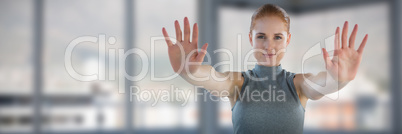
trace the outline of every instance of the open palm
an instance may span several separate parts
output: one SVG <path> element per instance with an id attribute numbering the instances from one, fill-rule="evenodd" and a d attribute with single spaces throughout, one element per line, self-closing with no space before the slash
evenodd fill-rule
<path id="1" fill-rule="evenodd" d="M 353 80 L 357 74 L 358 68 L 362 59 L 363 50 L 366 44 L 368 37 L 367 33 L 357 50 L 355 50 L 355 40 L 358 28 L 358 25 L 356 24 L 349 39 L 349 44 L 347 40 L 348 26 L 348 22 L 346 21 L 343 26 L 341 42 L 340 42 L 340 29 L 341 28 L 337 27 L 335 37 L 335 49 L 334 54 L 332 59 L 330 58 L 328 53 L 325 48 L 322 48 L 324 60 L 326 65 L 326 68 L 330 75 L 340 82 L 343 82 Z M 343 45 L 340 47 L 340 43 Z"/>
<path id="2" fill-rule="evenodd" d="M 193 29 L 192 39 L 190 42 L 190 26 L 189 21 L 187 17 L 185 17 L 184 20 L 184 40 L 182 37 L 182 32 L 179 23 L 176 19 L 175 24 L 176 38 L 176 42 L 174 45 L 170 39 L 168 34 L 165 28 L 162 29 L 163 34 L 165 38 L 166 42 L 168 46 L 168 53 L 171 64 L 172 67 L 175 72 L 179 74 L 187 72 L 188 73 L 192 73 L 196 72 L 199 68 L 204 59 L 208 45 L 209 44 L 204 44 L 201 51 L 198 51 L 198 27 L 197 23 L 194 24 Z M 185 71 L 188 69 L 189 72 Z"/>

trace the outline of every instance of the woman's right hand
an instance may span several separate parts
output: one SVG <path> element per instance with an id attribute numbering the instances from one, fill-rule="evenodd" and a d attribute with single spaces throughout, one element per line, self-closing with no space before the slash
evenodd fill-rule
<path id="1" fill-rule="evenodd" d="M 240 88 L 235 88 L 236 86 L 241 88 L 244 80 L 240 72 L 228 72 L 222 73 L 217 71 L 210 65 L 201 65 L 207 52 L 208 43 L 203 45 L 201 51 L 198 50 L 198 27 L 196 23 L 194 24 L 193 29 L 192 39 L 190 42 L 190 26 L 189 21 L 187 17 L 184 18 L 184 38 L 182 38 L 182 32 L 179 24 L 177 20 L 175 22 L 176 38 L 176 42 L 177 43 L 173 44 L 165 28 L 162 29 L 162 31 L 168 46 L 168 51 L 170 62 L 174 71 L 182 76 L 182 78 L 193 85 L 199 86 L 203 87 L 209 91 L 218 91 L 216 92 L 210 92 L 215 96 L 232 98 L 235 94 L 235 90 Z M 213 73 L 215 77 L 211 77 Z M 218 80 L 217 78 L 223 78 Z M 235 98 L 230 100 L 236 100 Z"/>
<path id="2" fill-rule="evenodd" d="M 190 42 L 190 26 L 189 21 L 187 17 L 185 17 L 184 20 L 184 38 L 182 38 L 182 32 L 179 23 L 176 19 L 175 24 L 176 38 L 176 42 L 174 45 L 170 39 L 168 34 L 165 28 L 162 29 L 163 34 L 165 38 L 166 42 L 168 46 L 168 52 L 171 65 L 174 71 L 175 72 L 179 74 L 188 73 L 192 73 L 190 74 L 197 72 L 201 65 L 204 59 L 208 45 L 207 43 L 203 45 L 203 46 L 200 52 L 198 49 L 198 27 L 197 23 L 194 24 L 193 29 L 192 39 Z"/>

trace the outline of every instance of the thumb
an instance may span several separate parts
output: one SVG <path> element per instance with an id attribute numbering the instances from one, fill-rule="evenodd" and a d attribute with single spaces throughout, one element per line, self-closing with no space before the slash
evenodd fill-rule
<path id="1" fill-rule="evenodd" d="M 331 58 L 330 58 L 328 53 L 325 48 L 322 48 L 323 56 L 326 66 L 326 68 L 330 67 L 332 64 Z"/>
<path id="2" fill-rule="evenodd" d="M 198 52 L 198 54 L 196 58 L 197 58 L 197 61 L 203 62 L 205 56 L 207 52 L 208 43 L 206 43 L 202 46 L 201 51 L 202 52 Z"/>

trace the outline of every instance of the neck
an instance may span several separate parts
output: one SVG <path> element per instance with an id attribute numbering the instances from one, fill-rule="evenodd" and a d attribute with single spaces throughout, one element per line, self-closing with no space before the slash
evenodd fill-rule
<path id="1" fill-rule="evenodd" d="M 271 67 L 278 66 L 282 65 L 280 63 L 276 64 L 270 65 L 263 64 L 258 62 L 257 65 L 262 66 Z"/>
<path id="2" fill-rule="evenodd" d="M 275 81 L 276 76 L 282 72 L 282 68 L 280 63 L 278 66 L 267 66 L 256 64 L 254 70 L 260 77 L 266 77 L 273 78 Z"/>

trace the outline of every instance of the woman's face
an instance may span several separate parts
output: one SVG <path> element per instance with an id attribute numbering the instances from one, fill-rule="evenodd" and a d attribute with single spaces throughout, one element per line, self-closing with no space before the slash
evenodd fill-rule
<path id="1" fill-rule="evenodd" d="M 249 35 L 250 42 L 253 48 L 254 53 L 253 54 L 257 61 L 258 65 L 271 66 L 278 66 L 286 51 L 286 47 L 287 47 L 290 41 L 291 36 L 290 32 L 288 35 L 287 29 L 284 22 L 278 17 L 274 16 L 270 16 L 261 18 L 255 20 L 255 24 L 252 30 Z"/>

